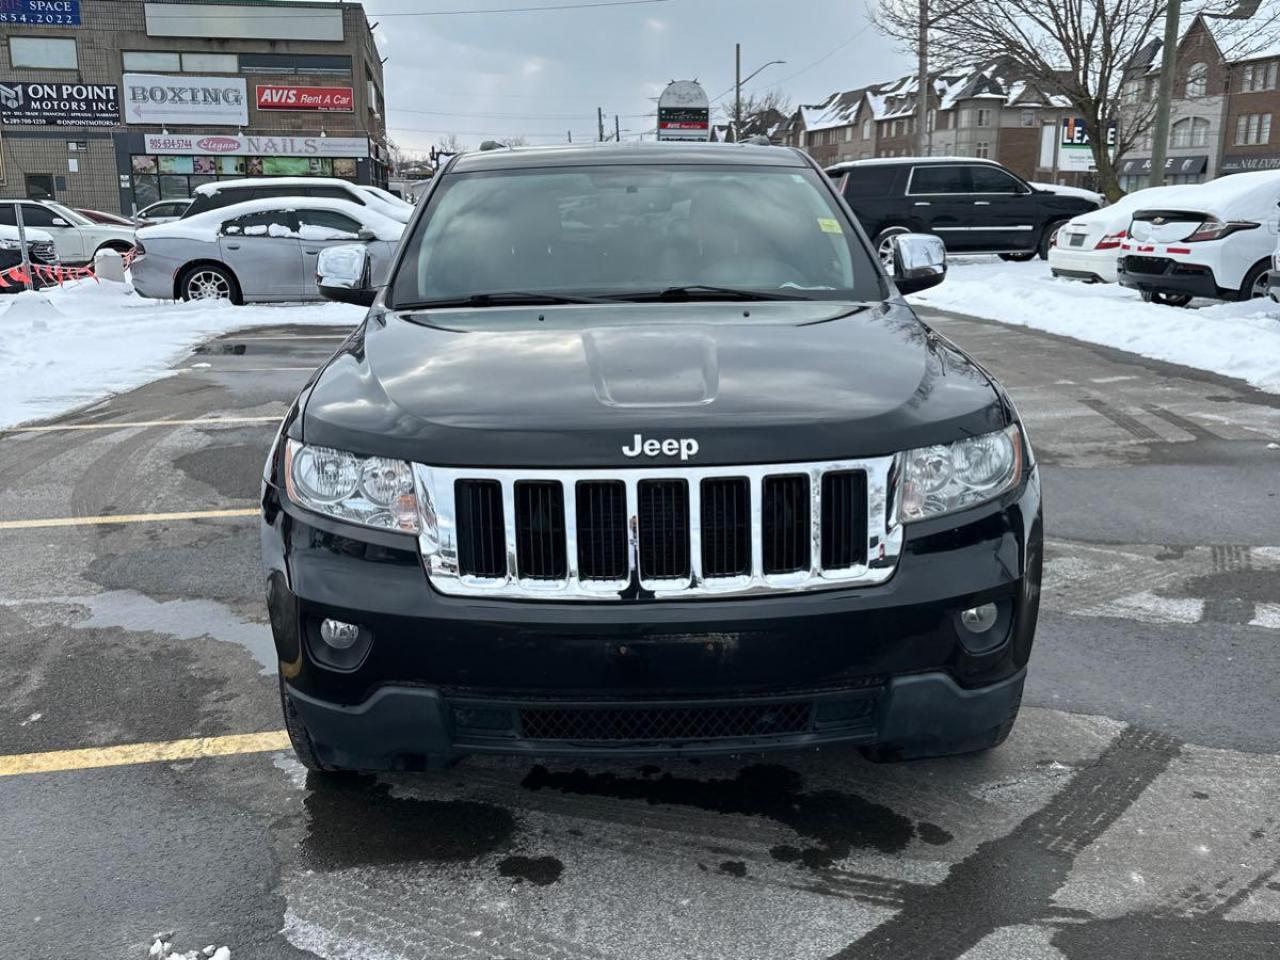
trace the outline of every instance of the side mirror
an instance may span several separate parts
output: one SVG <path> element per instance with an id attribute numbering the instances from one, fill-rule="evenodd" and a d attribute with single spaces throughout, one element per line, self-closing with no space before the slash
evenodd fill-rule
<path id="1" fill-rule="evenodd" d="M 941 238 L 931 234 L 909 233 L 892 235 L 891 242 L 893 268 L 892 278 L 901 294 L 915 293 L 936 286 L 944 280 L 947 270 L 945 247 Z"/>
<path id="2" fill-rule="evenodd" d="M 69 227 L 70 225 L 65 219 L 58 217 L 53 217 L 51 223 L 51 225 L 55 227 Z"/>
<path id="3" fill-rule="evenodd" d="M 362 242 L 369 242 L 377 239 L 377 234 L 365 226 L 359 229 L 356 238 Z"/>
<path id="4" fill-rule="evenodd" d="M 370 282 L 370 258 L 366 248 L 359 244 L 343 244 L 324 248 L 318 256 L 316 283 L 321 296 L 329 300 L 365 306 L 371 305 L 376 297 L 376 290 Z"/>

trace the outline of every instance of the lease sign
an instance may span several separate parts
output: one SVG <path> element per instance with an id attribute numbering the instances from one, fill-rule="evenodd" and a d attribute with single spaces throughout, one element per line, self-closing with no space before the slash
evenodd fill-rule
<path id="1" fill-rule="evenodd" d="M 257 85 L 257 109 L 262 110 L 315 111 L 336 112 L 354 112 L 354 90 L 349 87 L 325 87 L 278 85 Z"/>

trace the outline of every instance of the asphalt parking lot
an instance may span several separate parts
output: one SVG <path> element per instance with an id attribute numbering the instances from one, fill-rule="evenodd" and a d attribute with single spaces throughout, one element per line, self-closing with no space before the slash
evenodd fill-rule
<path id="1" fill-rule="evenodd" d="M 263 459 L 288 400 L 344 335 L 321 328 L 260 328 L 212 341 L 178 364 L 174 375 L 51 423 L 0 434 L 0 958 L 142 958 L 158 932 L 183 950 L 224 943 L 240 958 L 942 958 L 1031 960 L 1275 958 L 1280 952 L 1280 449 L 1280 399 L 1228 380 L 1022 329 L 932 314 L 940 329 L 990 366 L 1019 404 L 1044 472 L 1048 558 L 1041 625 L 1021 719 L 1007 745 L 986 756 L 878 767 L 845 750 L 657 765 L 588 765 L 473 758 L 442 774 L 361 777 L 329 788 L 310 781 L 285 747 L 259 569 L 255 502 Z"/>

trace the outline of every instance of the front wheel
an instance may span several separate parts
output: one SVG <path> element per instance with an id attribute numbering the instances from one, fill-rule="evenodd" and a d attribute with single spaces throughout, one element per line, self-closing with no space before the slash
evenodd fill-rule
<path id="1" fill-rule="evenodd" d="M 907 228 L 898 226 L 883 229 L 875 237 L 873 243 L 885 272 L 891 277 L 894 275 L 895 263 L 894 252 L 892 240 L 894 236 L 905 234 L 910 232 Z"/>
<path id="2" fill-rule="evenodd" d="M 227 269 L 213 264 L 201 264 L 188 270 L 179 282 L 179 294 L 183 300 L 226 300 L 236 303 L 240 302 L 239 290 L 235 279 Z"/>
<path id="3" fill-rule="evenodd" d="M 1048 224 L 1042 234 L 1038 249 L 1038 255 L 1041 260 L 1047 260 L 1049 251 L 1054 244 L 1058 233 L 1067 221 L 1059 221 Z"/>
<path id="4" fill-rule="evenodd" d="M 1143 290 L 1140 295 L 1145 302 L 1174 307 L 1184 307 L 1190 303 L 1193 298 L 1190 294 Z"/>

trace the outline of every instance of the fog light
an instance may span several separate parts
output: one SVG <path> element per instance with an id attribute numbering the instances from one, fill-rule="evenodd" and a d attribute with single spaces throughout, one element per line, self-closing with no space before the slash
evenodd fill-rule
<path id="1" fill-rule="evenodd" d="M 984 633 L 994 626 L 998 618 L 997 606 L 993 603 L 987 603 L 976 607 L 963 610 L 960 615 L 961 624 L 970 632 L 974 634 Z"/>
<path id="2" fill-rule="evenodd" d="M 331 619 L 324 619 L 320 626 L 320 634 L 325 643 L 336 649 L 344 650 L 350 648 L 359 638 L 360 629 L 358 625 Z"/>

